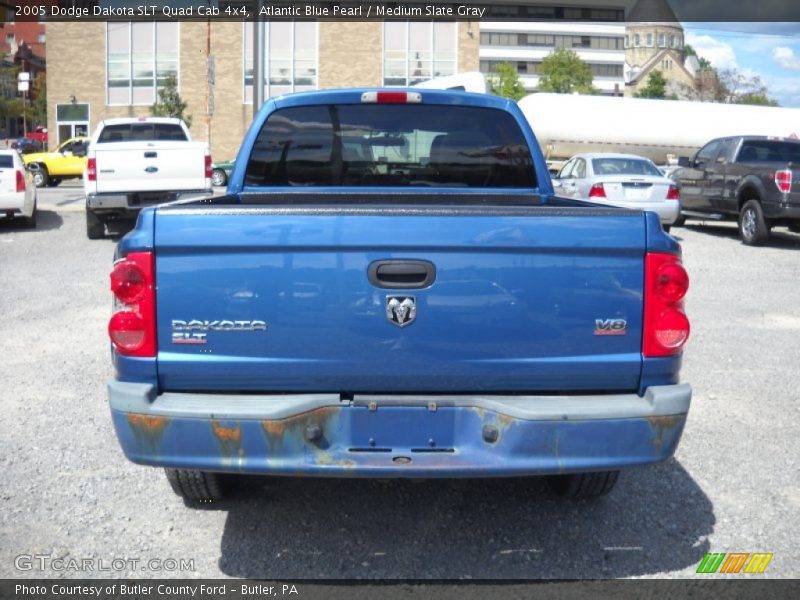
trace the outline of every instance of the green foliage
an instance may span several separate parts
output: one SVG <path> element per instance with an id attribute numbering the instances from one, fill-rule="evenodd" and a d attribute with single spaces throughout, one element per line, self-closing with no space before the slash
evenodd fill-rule
<path id="1" fill-rule="evenodd" d="M 520 80 L 514 67 L 509 63 L 503 63 L 497 66 L 496 75 L 489 77 L 490 93 L 517 101 L 526 95 L 526 91 Z"/>
<path id="2" fill-rule="evenodd" d="M 17 78 L 18 68 L 9 66 L 4 66 L 0 68 L 0 116 L 10 119 L 16 118 L 22 116 L 23 106 L 22 99 L 17 97 Z M 9 98 L 5 95 L 10 91 Z"/>
<path id="3" fill-rule="evenodd" d="M 779 106 L 779 103 L 775 100 L 768 97 L 765 93 L 752 92 L 739 95 L 734 101 L 734 103 L 739 104 L 770 106 Z"/>
<path id="4" fill-rule="evenodd" d="M 653 70 L 650 74 L 646 85 L 639 90 L 635 95 L 635 97 L 643 98 L 662 99 L 666 98 L 666 91 L 667 81 L 660 70 Z"/>
<path id="5" fill-rule="evenodd" d="M 46 76 L 43 72 L 38 74 L 33 84 L 34 99 L 31 106 L 28 110 L 27 116 L 30 122 L 43 127 L 47 127 L 47 99 Z"/>
<path id="6" fill-rule="evenodd" d="M 698 60 L 699 65 L 701 69 L 711 69 L 711 65 L 710 61 L 698 55 L 692 46 L 688 44 L 684 44 L 684 55 L 687 57 L 691 56 L 695 56 Z"/>
<path id="7" fill-rule="evenodd" d="M 542 61 L 539 70 L 540 77 L 538 90 L 544 92 L 593 94 L 597 91 L 592 85 L 593 78 L 589 66 L 581 60 L 574 51 L 565 49 L 557 49 Z"/>
<path id="8" fill-rule="evenodd" d="M 158 101 L 151 106 L 150 111 L 152 116 L 171 117 L 180 118 L 186 122 L 187 127 L 191 127 L 192 115 L 183 115 L 188 105 L 181 98 L 177 90 L 177 78 L 173 75 L 168 75 L 163 86 L 158 89 Z"/>

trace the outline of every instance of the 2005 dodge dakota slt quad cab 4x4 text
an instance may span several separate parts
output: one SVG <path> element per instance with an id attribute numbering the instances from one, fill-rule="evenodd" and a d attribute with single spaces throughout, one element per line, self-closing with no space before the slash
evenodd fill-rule
<path id="1" fill-rule="evenodd" d="M 681 350 L 690 332 L 682 301 L 689 285 L 677 242 L 663 232 L 656 214 L 555 197 L 544 160 L 528 123 L 513 102 L 486 95 L 430 90 L 336 90 L 271 98 L 256 116 L 238 155 L 226 196 L 144 208 L 135 229 L 120 242 L 110 282 L 117 310 L 108 324 L 117 376 L 108 386 L 115 430 L 127 457 L 138 464 L 164 466 L 174 490 L 188 500 L 218 498 L 232 473 L 353 477 L 467 477 L 547 475 L 555 490 L 573 498 L 598 496 L 612 489 L 620 469 L 662 461 L 674 454 L 690 405 L 691 386 L 679 383 Z"/>

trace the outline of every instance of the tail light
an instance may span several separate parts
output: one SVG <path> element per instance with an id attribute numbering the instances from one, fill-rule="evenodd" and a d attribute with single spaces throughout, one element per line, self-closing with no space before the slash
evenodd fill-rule
<path id="1" fill-rule="evenodd" d="M 666 199 L 669 200 L 673 200 L 680 201 L 680 193 L 676 185 L 670 185 L 668 189 Z"/>
<path id="2" fill-rule="evenodd" d="M 788 193 L 791 191 L 792 183 L 792 178 L 793 174 L 791 170 L 786 169 L 786 170 L 775 171 L 775 182 L 780 192 L 784 193 Z"/>
<path id="3" fill-rule="evenodd" d="M 209 155 L 205 155 L 205 178 L 211 178 L 212 176 L 212 157 Z"/>
<path id="4" fill-rule="evenodd" d="M 421 103 L 422 99 L 422 95 L 417 92 L 391 91 L 375 91 L 371 92 L 366 92 L 362 93 L 361 100 L 362 103 Z"/>
<path id="5" fill-rule="evenodd" d="M 108 326 L 108 333 L 115 350 L 121 355 L 141 357 L 156 357 L 155 295 L 154 276 L 154 258 L 152 252 L 132 252 L 124 259 L 116 264 L 110 275 L 111 290 L 114 295 L 117 311 L 112 316 Z"/>
<path id="6" fill-rule="evenodd" d="M 690 332 L 690 325 L 683 309 L 683 300 L 689 285 L 688 275 L 677 256 L 659 253 L 648 253 L 645 258 L 644 326 L 643 345 L 642 351 L 645 357 L 657 357 L 670 356 L 678 353 L 686 342 Z"/>
<path id="7" fill-rule="evenodd" d="M 590 189 L 588 194 L 589 198 L 606 198 L 606 194 L 602 183 L 595 183 Z"/>
<path id="8" fill-rule="evenodd" d="M 16 170 L 16 192 L 18 193 L 26 191 L 26 181 L 25 174 L 20 170 Z"/>
<path id="9" fill-rule="evenodd" d="M 87 177 L 88 181 L 96 181 L 97 170 L 96 169 L 96 158 L 89 158 L 87 162 Z"/>

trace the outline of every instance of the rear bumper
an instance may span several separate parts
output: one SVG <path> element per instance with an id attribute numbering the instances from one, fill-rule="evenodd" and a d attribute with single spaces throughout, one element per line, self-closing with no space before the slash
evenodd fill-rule
<path id="1" fill-rule="evenodd" d="M 152 385 L 111 381 L 108 387 L 114 427 L 127 458 L 141 464 L 213 471 L 291 475 L 377 477 L 459 477 L 516 476 L 617 469 L 663 461 L 673 454 L 682 433 L 691 398 L 691 387 L 686 384 L 651 387 L 643 397 L 632 394 L 581 396 L 359 396 L 342 402 L 337 394 L 279 395 L 237 395 L 170 393 L 156 395 Z"/>
<path id="2" fill-rule="evenodd" d="M 21 213 L 25 207 L 25 192 L 14 192 L 10 193 L 0 194 L 0 212 L 13 211 L 17 213 Z"/>
<path id="3" fill-rule="evenodd" d="M 87 208 L 98 214 L 110 214 L 137 213 L 143 208 L 182 199 L 197 197 L 204 197 L 213 195 L 213 189 L 199 189 L 199 190 L 148 192 L 130 192 L 90 194 L 86 195 L 86 202 Z"/>
<path id="4" fill-rule="evenodd" d="M 795 198 L 796 194 L 792 194 L 792 202 L 766 203 L 765 201 L 762 205 L 764 212 L 766 218 L 772 220 L 800 221 L 800 197 Z"/>

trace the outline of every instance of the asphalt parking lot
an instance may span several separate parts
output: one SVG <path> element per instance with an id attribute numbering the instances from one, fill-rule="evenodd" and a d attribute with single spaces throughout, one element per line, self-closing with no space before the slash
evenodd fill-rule
<path id="1" fill-rule="evenodd" d="M 65 184 L 41 192 L 39 226 L 33 231 L 16 228 L 0 219 L 0 305 L 3 316 L 0 350 L 3 360 L 0 432 L 0 577 L 83 576 L 325 578 L 509 578 L 692 577 L 705 552 L 773 552 L 774 556 L 763 577 L 800 576 L 800 557 L 794 535 L 800 527 L 800 484 L 798 480 L 800 397 L 800 236 L 780 230 L 767 248 L 742 246 L 731 224 L 675 228 L 691 279 L 687 308 L 693 330 L 684 358 L 683 379 L 694 386 L 694 400 L 677 456 L 663 465 L 624 473 L 612 495 L 593 503 L 564 503 L 551 497 L 539 480 L 392 481 L 251 479 L 234 499 L 191 509 L 172 493 L 161 471 L 129 464 L 118 447 L 106 406 L 105 383 L 112 375 L 106 331 L 111 301 L 107 283 L 115 240 L 90 241 L 86 238 L 80 186 Z M 32 555 L 93 560 L 94 572 L 73 572 L 35 566 L 17 557 Z M 148 560 L 187 559 L 194 562 L 187 571 L 144 567 Z M 120 570 L 110 567 L 115 558 L 129 561 Z"/>

